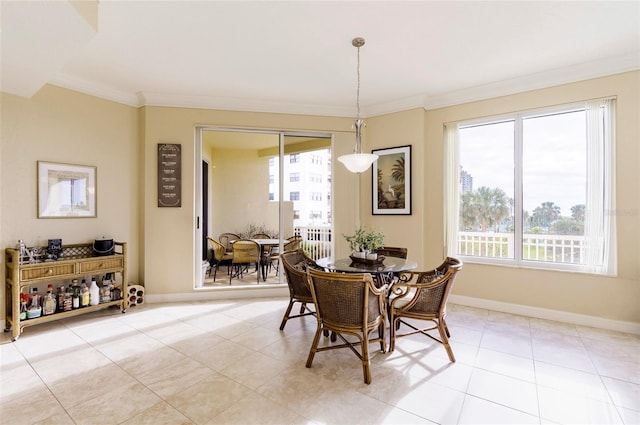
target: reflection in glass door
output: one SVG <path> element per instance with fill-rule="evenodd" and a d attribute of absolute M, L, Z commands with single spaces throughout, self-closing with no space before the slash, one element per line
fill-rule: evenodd
<path fill-rule="evenodd" d="M 263 272 L 267 280 L 261 279 L 260 284 L 284 284 L 284 277 L 278 270 L 277 253 L 284 248 L 288 238 L 297 237 L 299 245 L 315 258 L 331 254 L 331 137 L 326 135 L 205 128 L 201 130 L 202 160 L 209 162 L 208 191 L 208 208 L 197 206 L 197 211 L 208 211 L 208 216 L 202 216 L 203 223 L 197 236 L 211 257 L 211 243 L 207 240 L 207 236 L 219 241 L 222 233 L 231 233 L 233 238 L 254 238 L 268 236 L 278 240 L 280 244 L 263 246 L 263 270 L 247 269 L 246 279 L 229 278 L 226 264 L 218 264 L 217 270 L 212 270 L 204 275 L 202 288 L 210 288 L 257 284 L 256 273 Z M 201 183 L 198 193 L 207 185 Z M 200 196 L 199 200 L 203 202 L 206 197 Z M 207 234 L 202 233 L 204 228 L 208 228 Z"/>

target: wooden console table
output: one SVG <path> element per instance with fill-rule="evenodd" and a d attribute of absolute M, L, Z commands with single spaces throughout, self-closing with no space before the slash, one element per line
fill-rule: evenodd
<path fill-rule="evenodd" d="M 6 277 L 5 295 L 6 305 L 6 323 L 5 332 L 12 331 L 12 341 L 16 340 L 26 327 L 84 314 L 111 307 L 120 307 L 123 314 L 126 310 L 128 298 L 127 285 L 127 251 L 126 242 L 114 242 L 114 254 L 102 256 L 93 256 L 93 244 L 63 245 L 61 259 L 57 260 L 36 259 L 36 262 L 21 262 L 20 253 L 16 248 L 7 248 L 5 257 Z M 33 286 L 38 286 L 42 295 L 49 283 L 55 284 L 54 289 L 63 284 L 67 287 L 69 280 L 87 278 L 108 273 L 118 273 L 122 276 L 121 299 L 48 315 L 24 320 L 20 320 L 20 294 L 25 293 Z M 42 252 L 47 250 L 43 247 Z"/>

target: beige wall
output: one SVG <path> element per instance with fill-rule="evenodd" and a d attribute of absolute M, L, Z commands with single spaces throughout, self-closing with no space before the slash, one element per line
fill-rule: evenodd
<path fill-rule="evenodd" d="M 334 133 L 334 147 L 333 152 L 335 156 L 350 152 L 354 145 L 350 119 L 273 114 L 233 112 L 195 109 L 152 107 L 144 107 L 144 121 L 143 160 L 147 171 L 143 181 L 144 189 L 143 193 L 145 216 L 144 231 L 145 257 L 144 281 L 147 292 L 158 295 L 193 293 L 195 274 L 194 238 L 195 234 L 193 195 L 195 177 L 194 160 L 194 135 L 196 126 L 201 125 L 229 128 L 249 128 L 271 130 L 310 131 Z M 183 156 L 183 208 L 157 208 L 155 182 L 156 165 L 155 146 L 160 142 L 181 143 Z M 357 213 L 353 207 L 357 178 L 337 166 L 334 173 L 335 180 L 346 184 L 337 184 L 334 190 L 334 205 L 335 217 L 341 217 L 335 224 L 336 234 L 352 232 Z M 339 255 L 346 255 L 346 243 L 338 246 Z"/>
<path fill-rule="evenodd" d="M 139 199 L 138 177 L 139 159 L 138 153 L 139 125 L 137 109 L 53 86 L 46 86 L 30 99 L 2 93 L 1 128 L 1 198 L 0 245 L 2 249 L 15 246 L 18 239 L 23 239 L 28 246 L 46 246 L 48 238 L 62 238 L 64 244 L 87 243 L 104 236 L 128 242 L 129 280 L 136 282 L 139 276 L 139 237 L 138 233 Z M 97 217 L 76 219 L 37 219 L 37 160 L 97 166 Z M 1 302 L 2 314 L 3 318 L 5 303 Z M 4 265 L 0 276 L 4 282 Z M 0 296 L 4 299 L 4 290 Z"/>
<path fill-rule="evenodd" d="M 504 302 L 564 311 L 624 321 L 640 322 L 640 179 L 638 163 L 640 159 L 640 71 L 482 101 L 425 112 L 425 148 L 424 165 L 428 171 L 425 181 L 426 204 L 424 238 L 435 242 L 425 246 L 425 257 L 433 261 L 442 255 L 443 223 L 442 219 L 443 155 L 443 123 L 543 107 L 615 95 L 617 99 L 617 198 L 618 276 L 614 278 L 577 273 L 555 272 L 466 263 L 454 290 L 454 294 Z"/>
<path fill-rule="evenodd" d="M 195 127 L 201 125 L 240 128 L 325 132 L 334 134 L 334 226 L 337 256 L 347 256 L 348 247 L 341 235 L 352 233 L 356 222 L 385 231 L 387 244 L 406 246 L 422 268 L 431 267 L 443 258 L 443 204 L 442 157 L 443 123 L 612 95 L 618 96 L 617 143 L 617 201 L 619 272 L 616 278 L 480 265 L 467 263 L 453 292 L 457 295 L 576 313 L 616 320 L 640 323 L 640 175 L 638 170 L 640 130 L 640 71 L 430 111 L 416 109 L 367 119 L 363 151 L 412 144 L 413 215 L 409 216 L 371 216 L 371 171 L 358 176 L 348 173 L 335 158 L 353 149 L 352 119 L 157 107 L 132 108 L 52 86 L 46 86 L 30 100 L 2 93 L 2 148 L 0 152 L 0 239 L 2 247 L 13 246 L 19 238 L 31 245 L 44 243 L 48 238 L 62 237 L 64 243 L 88 242 L 102 235 L 129 242 L 130 281 L 144 283 L 149 295 L 180 300 L 177 294 L 193 294 L 196 261 L 194 188 L 195 184 Z M 98 170 L 98 217 L 91 219 L 36 219 L 36 160 L 96 165 Z M 183 203 L 181 208 L 157 208 L 156 187 L 157 162 L 156 147 L 159 142 L 182 143 L 183 173 Z M 359 190 L 360 205 L 354 203 Z"/>

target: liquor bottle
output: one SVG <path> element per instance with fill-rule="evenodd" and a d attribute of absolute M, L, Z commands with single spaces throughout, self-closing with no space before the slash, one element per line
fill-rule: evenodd
<path fill-rule="evenodd" d="M 117 282 L 115 282 L 113 283 L 112 296 L 112 300 L 120 300 L 122 296 L 121 293 L 122 293 L 120 288 L 118 286 Z"/>
<path fill-rule="evenodd" d="M 44 295 L 42 303 L 42 315 L 50 315 L 55 313 L 57 305 L 56 298 L 53 294 L 53 289 L 52 284 L 48 284 L 47 293 Z"/>
<path fill-rule="evenodd" d="M 80 305 L 81 303 L 81 307 L 86 307 L 90 305 L 90 293 L 85 281 L 83 278 L 83 281 L 81 285 L 80 294 L 81 300 Z"/>
<path fill-rule="evenodd" d="M 72 295 L 72 309 L 76 309 L 80 308 L 79 285 L 73 285 L 72 290 L 73 290 Z"/>
<path fill-rule="evenodd" d="M 28 294 L 20 294 L 21 301 L 20 306 L 20 313 L 19 317 L 21 321 L 23 320 L 27 320 L 28 316 L 27 313 L 28 307 L 28 298 L 29 298 Z"/>
<path fill-rule="evenodd" d="M 66 290 L 65 292 L 65 287 L 66 286 L 62 285 L 58 287 L 57 296 L 57 312 L 61 312 L 64 311 L 64 305 Z"/>
<path fill-rule="evenodd" d="M 100 301 L 100 291 L 98 287 L 94 276 L 91 280 L 90 289 L 89 287 L 90 297 L 90 305 L 95 306 L 93 305 L 98 305 Z"/>
<path fill-rule="evenodd" d="M 73 292 L 71 286 L 68 286 L 66 292 L 65 291 L 64 307 L 64 311 L 71 311 L 73 307 L 73 302 L 72 300 L 73 296 Z"/>
<path fill-rule="evenodd" d="M 30 309 L 33 309 L 41 307 L 41 297 L 39 296 L 37 287 L 32 287 L 30 288 L 31 294 Z"/>
<path fill-rule="evenodd" d="M 31 298 L 28 309 L 28 316 L 33 318 L 41 316 L 42 309 L 41 302 L 41 297 L 39 296 L 37 287 L 31 287 Z"/>
<path fill-rule="evenodd" d="M 100 302 L 102 303 L 106 303 L 111 301 L 111 283 L 110 276 L 108 273 L 102 281 L 102 286 L 100 289 Z"/>

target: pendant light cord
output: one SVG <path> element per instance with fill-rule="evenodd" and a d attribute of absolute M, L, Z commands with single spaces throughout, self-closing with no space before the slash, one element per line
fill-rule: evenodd
<path fill-rule="evenodd" d="M 357 47 L 357 94 L 356 98 L 357 110 L 357 119 L 361 118 L 360 117 L 360 47 Z"/>

